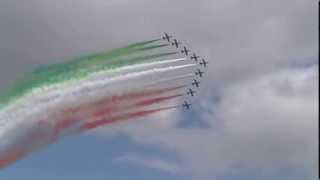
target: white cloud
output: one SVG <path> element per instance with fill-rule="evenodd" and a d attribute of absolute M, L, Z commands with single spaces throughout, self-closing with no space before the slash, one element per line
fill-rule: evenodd
<path fill-rule="evenodd" d="M 119 128 L 120 132 L 125 133 L 138 143 L 157 145 L 162 148 L 175 151 L 180 159 L 182 168 L 185 173 L 190 173 L 195 179 L 221 175 L 242 170 L 256 169 L 266 177 L 278 172 L 284 168 L 290 168 L 296 172 L 303 173 L 306 178 L 316 177 L 317 159 L 317 135 L 318 100 L 317 83 L 318 77 L 316 67 L 304 69 L 286 69 L 249 80 L 230 85 L 223 90 L 220 102 L 214 105 L 208 101 L 215 113 L 215 117 L 210 112 L 202 114 L 202 118 L 212 126 L 208 128 L 181 129 L 175 126 L 159 126 L 161 121 L 176 118 L 169 115 L 158 119 L 151 119 Z"/>

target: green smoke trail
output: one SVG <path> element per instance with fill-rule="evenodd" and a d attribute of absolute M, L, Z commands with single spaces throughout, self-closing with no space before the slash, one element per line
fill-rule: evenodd
<path fill-rule="evenodd" d="M 139 55 L 135 57 L 133 55 L 141 53 L 145 53 L 150 50 L 156 49 L 167 46 L 169 44 L 164 44 L 148 45 L 159 41 L 159 38 L 154 40 L 146 41 L 132 44 L 125 47 L 109 51 L 106 51 L 78 58 L 72 59 L 71 61 L 63 63 L 55 64 L 49 66 L 38 68 L 23 78 L 19 81 L 8 91 L 2 95 L 0 95 L 0 107 L 7 104 L 23 95 L 32 91 L 33 89 L 41 87 L 59 83 L 69 80 L 74 80 L 83 78 L 95 72 L 101 71 L 105 71 L 110 70 L 121 67 L 154 60 L 157 58 L 171 55 L 176 53 L 160 53 L 149 55 Z"/>
<path fill-rule="evenodd" d="M 168 44 L 160 44 L 162 45 L 157 45 L 141 47 L 139 48 L 129 49 L 125 51 L 120 54 L 97 57 L 94 57 L 90 59 L 90 61 L 81 62 L 75 63 L 71 66 L 69 67 L 68 71 L 72 70 L 73 69 L 88 69 L 92 67 L 101 66 L 102 66 L 105 64 L 107 64 L 119 61 L 119 60 L 123 60 L 126 57 L 135 55 L 139 53 L 146 53 L 146 51 L 156 49 L 163 47 L 168 46 Z"/>
<path fill-rule="evenodd" d="M 156 40 L 145 41 L 137 43 L 132 44 L 125 47 L 119 48 L 113 50 L 100 52 L 93 54 L 80 57 L 76 58 L 73 59 L 68 62 L 63 63 L 59 63 L 47 66 L 41 67 L 38 68 L 33 71 L 34 74 L 40 73 L 58 72 L 75 65 L 78 65 L 84 63 L 97 63 L 97 61 L 102 61 L 108 59 L 117 57 L 123 55 L 125 55 L 143 50 L 144 50 L 144 46 L 155 42 L 159 41 L 159 39 L 154 39 Z"/>
<path fill-rule="evenodd" d="M 58 74 L 53 75 L 55 76 L 38 77 L 34 80 L 40 81 L 38 82 L 42 85 L 49 85 L 68 80 L 75 80 L 84 78 L 91 74 L 91 73 L 104 71 L 108 71 L 125 66 L 134 65 L 134 64 L 138 64 L 150 61 L 154 61 L 157 59 L 156 58 L 168 56 L 175 54 L 177 53 L 175 52 L 171 52 L 167 53 L 160 53 L 144 56 L 140 56 L 134 57 L 127 59 L 119 59 L 116 61 L 112 61 L 102 65 L 89 65 L 86 67 L 82 67 L 82 66 L 67 70 L 65 72 L 61 72 Z"/>

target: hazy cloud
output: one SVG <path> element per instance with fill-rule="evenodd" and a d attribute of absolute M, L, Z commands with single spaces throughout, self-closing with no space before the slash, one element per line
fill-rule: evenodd
<path fill-rule="evenodd" d="M 149 168 L 159 170 L 168 173 L 177 174 L 181 173 L 181 170 L 178 164 L 174 163 L 175 162 L 166 161 L 157 157 L 151 157 L 153 158 L 147 157 L 143 157 L 136 155 L 132 154 L 128 154 L 121 157 L 116 158 L 115 161 L 115 162 L 126 163 L 143 166 Z"/>
<path fill-rule="evenodd" d="M 210 124 L 209 128 L 201 128 L 185 129 L 174 126 L 168 126 L 164 127 L 157 124 L 162 121 L 175 118 L 169 113 L 166 118 L 160 116 L 158 120 L 146 120 L 142 123 L 134 123 L 126 127 L 119 127 L 119 132 L 125 132 L 137 142 L 145 144 L 155 145 L 175 151 L 182 162 L 182 169 L 192 174 L 196 179 L 227 174 L 227 173 L 253 169 L 261 174 L 261 178 L 267 178 L 279 172 L 283 169 L 288 168 L 303 175 L 305 179 L 316 177 L 317 160 L 317 136 L 318 100 L 313 97 L 318 97 L 317 86 L 318 76 L 316 67 L 305 69 L 288 69 L 265 75 L 256 79 L 232 85 L 224 89 L 220 103 L 208 107 L 214 109 L 215 115 L 209 111 L 200 115 Z M 293 177 L 292 179 L 299 179 L 302 177 Z"/>

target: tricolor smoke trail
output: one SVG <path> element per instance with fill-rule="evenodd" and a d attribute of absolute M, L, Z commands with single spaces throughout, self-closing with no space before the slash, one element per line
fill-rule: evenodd
<path fill-rule="evenodd" d="M 174 109 L 178 107 L 171 105 L 176 103 L 177 99 L 183 96 L 183 89 L 187 86 L 179 80 L 191 77 L 194 63 L 188 59 L 178 54 L 175 50 L 169 49 L 169 44 L 163 43 L 158 39 L 136 43 L 114 50 L 101 52 L 73 59 L 67 62 L 40 67 L 27 74 L 8 90 L 0 95 L 0 169 L 49 144 L 54 142 L 67 135 L 76 134 L 118 122 L 133 120 L 160 112 Z"/>

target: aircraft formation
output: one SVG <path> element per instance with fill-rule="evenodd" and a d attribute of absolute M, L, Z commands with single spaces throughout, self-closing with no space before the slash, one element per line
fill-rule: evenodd
<path fill-rule="evenodd" d="M 165 111 L 180 109 L 190 109 L 192 98 L 196 96 L 200 84 L 200 80 L 204 75 L 204 69 L 208 63 L 202 58 L 182 44 L 182 43 L 166 33 L 156 39 L 132 43 L 122 47 L 98 52 L 72 59 L 68 61 L 39 67 L 27 73 L 5 92 L 1 92 L 0 97 L 0 170 L 36 151 L 67 136 L 78 134 L 116 123 L 140 119 L 147 116 Z M 164 105 L 160 104 L 181 97 L 189 97 L 180 104 Z M 161 47 L 171 47 L 165 50 Z M 170 83 L 161 84 L 169 81 Z M 177 81 L 183 79 L 183 82 Z"/>
<path fill-rule="evenodd" d="M 164 33 L 163 37 L 162 35 L 162 40 L 166 41 L 176 48 L 177 49 L 181 49 L 180 52 L 181 53 L 190 58 L 190 60 L 192 60 L 199 64 L 200 68 L 196 68 L 198 69 L 194 72 L 195 78 L 193 78 L 193 80 L 191 84 L 192 88 L 188 88 L 186 94 L 189 96 L 194 97 L 196 93 L 196 91 L 192 89 L 195 88 L 199 88 L 200 86 L 200 82 L 198 79 L 198 78 L 202 78 L 204 74 L 204 71 L 200 70 L 203 68 L 206 68 L 209 63 L 203 58 L 199 56 L 195 53 L 188 49 L 186 46 L 182 46 L 182 43 L 176 39 L 171 35 L 167 34 L 169 33 Z M 190 109 L 191 105 L 192 104 L 187 101 L 183 101 L 185 102 L 181 106 L 185 109 Z"/>

